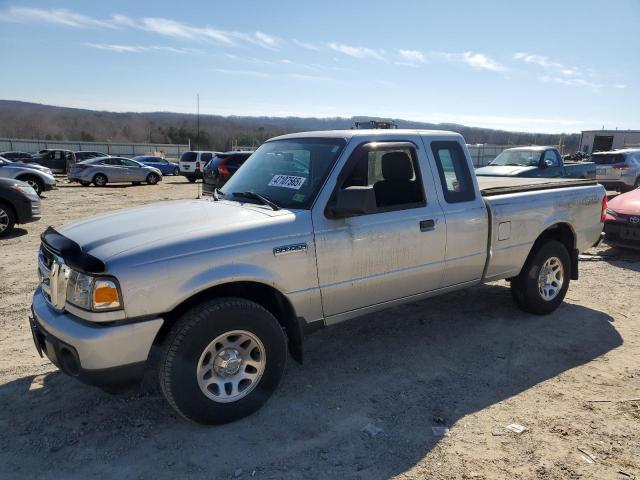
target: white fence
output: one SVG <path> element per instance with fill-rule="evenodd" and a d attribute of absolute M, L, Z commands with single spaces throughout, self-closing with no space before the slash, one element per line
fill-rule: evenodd
<path fill-rule="evenodd" d="M 30 153 L 36 153 L 41 150 L 46 149 L 62 149 L 76 151 L 99 151 L 110 155 L 130 157 L 158 152 L 163 154 L 167 158 L 177 158 L 184 152 L 189 150 L 189 145 L 185 144 L 134 143 L 87 142 L 73 141 L 36 140 L 17 139 L 0 139 L 0 151 L 18 151 Z"/>

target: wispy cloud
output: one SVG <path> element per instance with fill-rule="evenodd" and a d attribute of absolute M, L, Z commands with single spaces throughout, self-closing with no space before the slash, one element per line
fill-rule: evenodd
<path fill-rule="evenodd" d="M 379 49 L 374 49 L 366 47 L 352 46 L 333 42 L 328 44 L 330 49 L 351 57 L 361 59 L 370 59 L 382 61 L 385 61 L 384 51 Z"/>
<path fill-rule="evenodd" d="M 424 63 L 426 59 L 424 54 L 417 50 L 404 50 L 400 49 L 402 50 L 398 50 L 399 55 L 402 60 L 408 62 L 420 63 Z"/>
<path fill-rule="evenodd" d="M 250 44 L 273 50 L 277 50 L 283 41 L 277 37 L 260 31 L 252 32 L 226 31 L 210 26 L 198 26 L 162 17 L 146 17 L 138 19 L 134 19 L 125 15 L 115 14 L 106 19 L 100 19 L 63 9 L 51 9 L 11 6 L 0 12 L 0 21 L 23 23 L 45 23 L 74 28 L 120 29 L 125 28 L 141 30 L 172 38 L 203 42 L 207 41 L 232 46 L 243 44 Z"/>
<path fill-rule="evenodd" d="M 483 53 L 468 51 L 461 53 L 435 52 L 430 54 L 431 57 L 444 60 L 463 63 L 477 70 L 484 70 L 496 72 L 503 72 L 508 70 L 507 67 L 489 57 L 489 56 Z"/>
<path fill-rule="evenodd" d="M 619 89 L 626 89 L 627 87 L 627 85 L 625 84 L 618 84 L 614 85 L 614 88 Z"/>
<path fill-rule="evenodd" d="M 293 38 L 292 42 L 296 45 L 302 48 L 309 50 L 316 51 L 320 51 L 321 47 L 318 45 L 312 43 L 300 41 Z"/>
<path fill-rule="evenodd" d="M 543 82 L 569 86 L 579 86 L 588 87 L 596 90 L 601 87 L 591 79 L 597 75 L 589 69 L 573 66 L 569 66 L 556 60 L 553 60 L 546 56 L 522 52 L 518 52 L 513 55 L 513 59 L 533 66 L 541 70 L 544 73 L 539 77 Z"/>
<path fill-rule="evenodd" d="M 43 9 L 39 8 L 11 6 L 5 10 L 0 12 L 0 20 L 19 23 L 46 23 L 75 28 L 117 28 L 112 20 L 100 20 L 64 9 Z"/>
<path fill-rule="evenodd" d="M 87 47 L 118 53 L 132 53 L 157 52 L 167 52 L 181 54 L 191 54 L 200 52 L 199 50 L 190 48 L 185 48 L 166 46 L 149 46 L 131 45 L 115 44 L 93 43 L 85 43 Z"/>

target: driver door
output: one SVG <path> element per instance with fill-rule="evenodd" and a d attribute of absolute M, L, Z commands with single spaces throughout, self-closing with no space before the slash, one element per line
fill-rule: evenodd
<path fill-rule="evenodd" d="M 347 161 L 338 177 L 330 179 L 336 187 L 329 199 L 319 199 L 314 208 L 313 214 L 319 282 L 326 322 L 330 324 L 358 315 L 361 310 L 395 300 L 416 295 L 439 288 L 443 277 L 446 238 L 446 225 L 442 209 L 438 201 L 429 164 L 423 149 L 418 149 L 413 142 L 385 142 L 377 141 L 356 147 Z M 377 208 L 373 213 L 351 216 L 347 218 L 328 218 L 326 207 L 330 207 L 339 190 L 351 187 L 370 188 L 375 191 Z"/>

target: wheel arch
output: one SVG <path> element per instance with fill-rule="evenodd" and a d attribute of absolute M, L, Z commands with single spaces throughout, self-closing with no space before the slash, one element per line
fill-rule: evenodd
<path fill-rule="evenodd" d="M 23 172 L 16 176 L 15 179 L 21 181 L 26 181 L 26 179 L 32 179 L 39 183 L 41 186 L 45 186 L 43 181 L 39 176 L 30 172 Z"/>
<path fill-rule="evenodd" d="M 525 265 L 534 253 L 541 245 L 550 240 L 556 240 L 563 244 L 566 248 L 570 258 L 571 264 L 571 274 L 570 278 L 573 280 L 578 280 L 578 251 L 576 247 L 576 235 L 571 225 L 565 222 L 557 222 L 547 227 L 536 239 L 525 261 Z"/>
<path fill-rule="evenodd" d="M 163 315 L 165 321 L 154 341 L 155 344 L 162 343 L 173 326 L 183 313 L 203 302 L 214 298 L 231 297 L 241 298 L 252 301 L 260 305 L 274 315 L 287 335 L 289 352 L 296 361 L 302 363 L 302 354 L 303 332 L 301 320 L 297 316 L 291 303 L 284 294 L 272 286 L 254 281 L 234 281 L 213 286 L 205 289 L 184 300 L 170 311 Z"/>

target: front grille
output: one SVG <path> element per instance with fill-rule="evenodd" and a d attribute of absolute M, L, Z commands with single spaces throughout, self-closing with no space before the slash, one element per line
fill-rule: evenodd
<path fill-rule="evenodd" d="M 63 259 L 59 257 L 52 252 L 43 244 L 39 250 L 38 259 L 38 274 L 44 297 L 55 309 L 62 311 L 65 305 L 67 284 L 70 270 L 64 263 Z"/>

